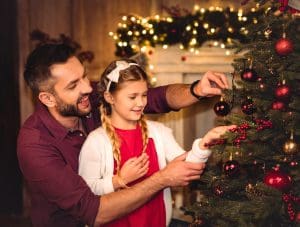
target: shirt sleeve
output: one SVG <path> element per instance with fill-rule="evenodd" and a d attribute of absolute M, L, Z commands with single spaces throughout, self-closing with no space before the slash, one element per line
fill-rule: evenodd
<path fill-rule="evenodd" d="M 114 191 L 112 180 L 113 174 L 113 159 L 107 158 L 106 154 L 106 150 L 107 143 L 105 146 L 105 140 L 97 131 L 93 131 L 87 138 L 84 143 L 81 150 L 79 158 L 79 175 L 82 176 L 93 192 L 97 195 L 101 195 L 109 193 Z"/>
<path fill-rule="evenodd" d="M 158 86 L 160 87 L 150 88 L 149 87 L 147 99 L 148 101 L 147 105 L 145 108 L 145 113 L 166 113 L 171 111 L 174 110 L 170 108 L 167 102 L 166 98 L 166 94 L 167 86 Z"/>
<path fill-rule="evenodd" d="M 26 180 L 27 180 L 33 193 L 41 194 L 45 198 L 51 203 L 55 204 L 60 208 L 89 225 L 93 226 L 98 210 L 100 201 L 100 197 L 93 194 L 82 178 L 74 171 L 70 165 L 65 162 L 55 147 L 50 144 L 46 144 L 33 142 L 34 138 L 39 138 L 39 133 L 37 133 L 33 130 L 29 132 L 27 131 L 21 130 L 18 141 L 18 156 L 20 167 Z"/>

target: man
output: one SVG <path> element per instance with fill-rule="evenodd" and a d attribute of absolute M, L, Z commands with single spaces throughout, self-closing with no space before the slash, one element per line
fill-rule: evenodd
<path fill-rule="evenodd" d="M 78 156 L 82 145 L 88 133 L 100 125 L 100 121 L 95 88 L 90 85 L 87 75 L 83 66 L 75 56 L 73 49 L 64 44 L 45 44 L 36 48 L 28 57 L 24 74 L 24 78 L 38 100 L 37 107 L 34 113 L 29 117 L 20 130 L 18 141 L 18 157 L 20 166 L 28 185 L 32 202 L 31 217 L 34 226 L 78 226 L 82 224 L 97 225 L 108 222 L 132 211 L 146 202 L 157 192 L 166 187 L 173 186 L 187 185 L 189 181 L 198 179 L 204 168 L 204 164 L 186 163 L 184 155 L 173 161 L 165 168 L 133 187 L 99 197 L 94 195 L 81 177 L 77 174 L 78 168 Z M 225 75 L 207 72 L 201 81 L 195 83 L 191 86 L 178 84 L 149 89 L 147 112 L 167 112 L 173 109 L 178 109 L 190 105 L 198 100 L 198 96 L 209 96 L 220 94 L 220 88 L 228 87 Z M 147 162 L 147 157 L 143 155 L 140 159 L 141 164 Z M 210 86 L 212 81 L 215 86 Z"/>

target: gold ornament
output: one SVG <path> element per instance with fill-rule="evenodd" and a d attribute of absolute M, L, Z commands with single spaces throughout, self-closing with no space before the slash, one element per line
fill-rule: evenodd
<path fill-rule="evenodd" d="M 291 134 L 290 139 L 289 139 L 284 143 L 283 148 L 284 153 L 289 154 L 287 155 L 291 155 L 297 153 L 299 150 L 299 145 L 294 141 L 293 136 L 293 132 L 291 132 Z"/>

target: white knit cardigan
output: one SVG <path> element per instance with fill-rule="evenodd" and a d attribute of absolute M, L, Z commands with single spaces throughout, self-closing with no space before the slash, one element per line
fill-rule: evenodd
<path fill-rule="evenodd" d="M 100 195 L 106 194 L 114 191 L 112 181 L 114 166 L 114 162 L 111 143 L 105 131 L 101 126 L 90 133 L 87 138 L 82 147 L 79 158 L 79 175 L 81 175 L 95 194 Z M 152 121 L 147 121 L 148 133 L 148 137 L 153 139 L 157 153 L 159 168 L 161 169 L 165 167 L 167 163 L 185 152 L 177 143 L 172 133 L 172 130 L 160 123 Z M 166 211 L 166 223 L 169 224 L 172 216 L 172 206 L 170 188 L 166 188 L 164 191 L 164 200 Z M 198 145 L 199 143 L 199 139 L 194 141 L 193 149 L 200 149 Z"/>

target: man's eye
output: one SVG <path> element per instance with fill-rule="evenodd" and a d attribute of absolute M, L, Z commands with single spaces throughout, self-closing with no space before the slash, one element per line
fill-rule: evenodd
<path fill-rule="evenodd" d="M 129 98 L 133 100 L 134 98 L 135 100 L 135 96 L 129 96 Z"/>
<path fill-rule="evenodd" d="M 67 88 L 70 90 L 74 90 L 76 88 L 76 84 L 73 85 Z"/>

